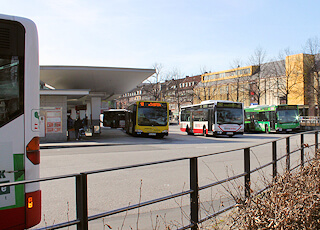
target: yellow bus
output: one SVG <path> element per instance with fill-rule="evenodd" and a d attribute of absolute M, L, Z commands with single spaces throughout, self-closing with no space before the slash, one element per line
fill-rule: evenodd
<path fill-rule="evenodd" d="M 163 138 L 163 137 L 168 135 L 169 127 L 169 106 L 167 102 L 153 101 L 138 101 L 131 105 L 127 108 L 125 125 L 125 129 L 127 133 L 135 136 L 150 136 Z"/>

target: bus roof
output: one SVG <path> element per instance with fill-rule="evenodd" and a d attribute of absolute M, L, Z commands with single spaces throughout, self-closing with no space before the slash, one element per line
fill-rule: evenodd
<path fill-rule="evenodd" d="M 189 108 L 198 106 L 202 105 L 211 104 L 215 104 L 215 106 L 218 102 L 227 103 L 231 103 L 244 104 L 241 102 L 237 102 L 226 100 L 205 100 L 207 101 L 203 101 L 199 104 L 196 104 L 184 106 L 181 106 L 181 109 Z"/>
<path fill-rule="evenodd" d="M 216 104 L 217 102 L 230 103 L 243 103 L 241 102 L 237 102 L 226 100 L 205 100 L 207 101 L 202 101 L 201 104 L 214 104 L 212 103 Z"/>
<path fill-rule="evenodd" d="M 103 111 L 106 112 L 119 112 L 123 111 L 124 112 L 128 110 L 125 109 L 111 109 Z"/>
<path fill-rule="evenodd" d="M 278 108 L 281 107 L 279 108 L 283 107 L 286 108 L 287 106 L 287 109 L 294 109 L 299 107 L 296 105 L 292 105 L 282 104 L 280 105 L 254 105 L 247 107 L 245 107 L 245 111 L 247 112 L 251 112 L 266 111 L 274 111 Z M 293 108 L 294 107 L 296 108 Z"/>

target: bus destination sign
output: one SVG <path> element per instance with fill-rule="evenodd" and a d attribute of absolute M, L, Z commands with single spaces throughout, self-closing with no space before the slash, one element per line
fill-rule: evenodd
<path fill-rule="evenodd" d="M 166 103 L 154 102 L 140 102 L 139 105 L 139 107 L 165 107 L 166 105 Z"/>

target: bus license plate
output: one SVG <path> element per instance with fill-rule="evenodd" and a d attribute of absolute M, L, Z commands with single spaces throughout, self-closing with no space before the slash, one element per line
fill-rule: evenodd
<path fill-rule="evenodd" d="M 287 129 L 287 131 L 292 131 L 292 129 Z"/>
<path fill-rule="evenodd" d="M 156 133 L 149 133 L 149 136 L 156 136 Z"/>
<path fill-rule="evenodd" d="M 233 135 L 233 132 L 227 132 L 227 135 Z"/>

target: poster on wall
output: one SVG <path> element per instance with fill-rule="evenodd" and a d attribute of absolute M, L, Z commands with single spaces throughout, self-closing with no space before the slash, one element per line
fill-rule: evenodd
<path fill-rule="evenodd" d="M 62 109 L 61 107 L 57 107 L 57 108 L 46 109 L 46 133 L 62 133 Z"/>

